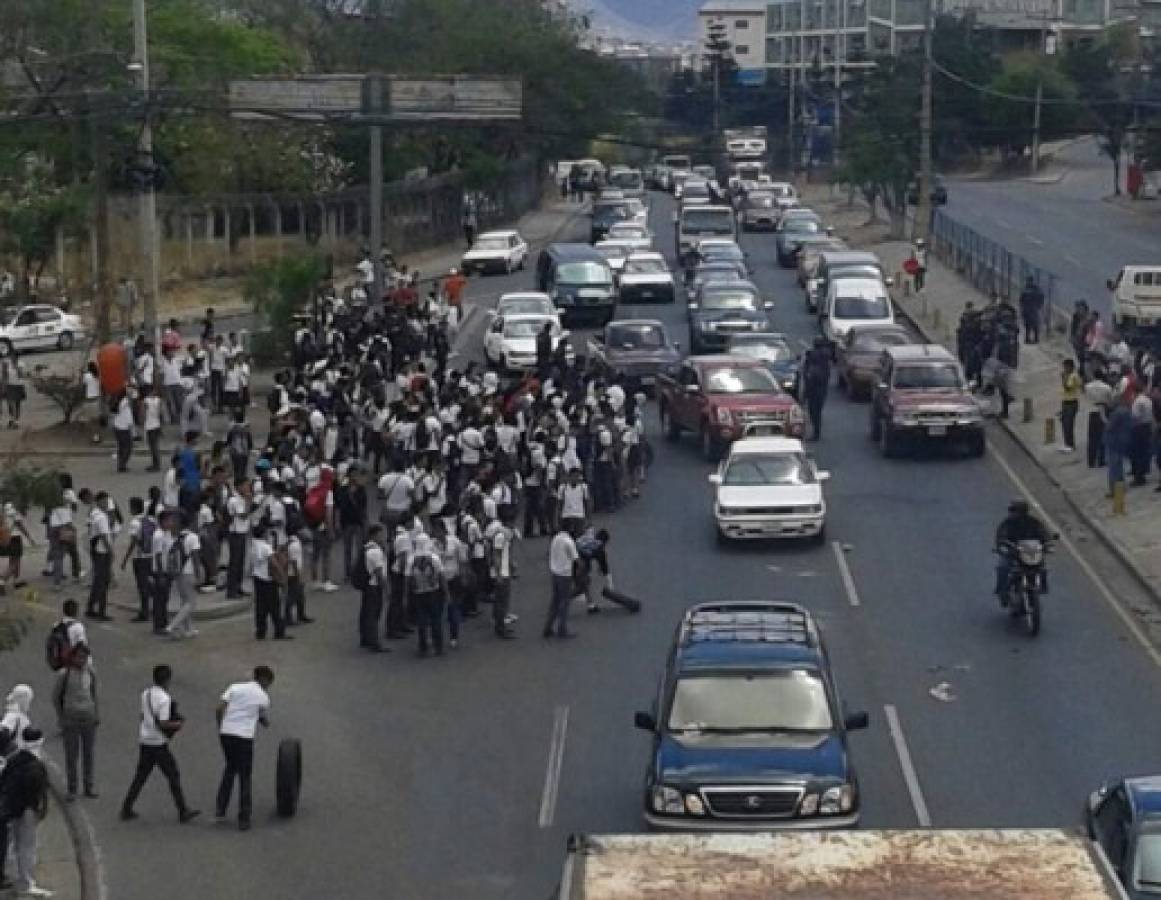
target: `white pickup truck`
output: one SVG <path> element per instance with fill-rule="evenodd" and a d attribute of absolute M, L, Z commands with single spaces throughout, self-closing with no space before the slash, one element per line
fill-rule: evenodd
<path fill-rule="evenodd" d="M 1017 829 L 1009 830 L 932 830 L 797 832 L 685 835 L 573 835 L 557 896 L 559 900 L 643 900 L 647 898 L 715 900 L 900 900 L 1128 900 L 1101 850 L 1080 833 L 1051 829 Z"/>

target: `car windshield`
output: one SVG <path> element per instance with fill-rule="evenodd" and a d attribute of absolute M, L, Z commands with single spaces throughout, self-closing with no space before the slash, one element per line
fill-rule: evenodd
<path fill-rule="evenodd" d="M 648 236 L 646 230 L 643 226 L 632 224 L 618 224 L 611 227 L 609 233 L 612 236 L 623 239 L 643 239 Z"/>
<path fill-rule="evenodd" d="M 700 247 L 699 251 L 703 259 L 710 261 L 720 261 L 741 262 L 745 258 L 741 248 L 733 244 L 708 244 Z"/>
<path fill-rule="evenodd" d="M 482 238 L 478 240 L 472 249 L 475 251 L 499 251 L 506 250 L 509 246 L 507 238 L 496 237 L 494 238 Z"/>
<path fill-rule="evenodd" d="M 642 349 L 649 350 L 662 349 L 666 344 L 664 331 L 659 325 L 645 324 L 623 324 L 611 326 L 608 330 L 607 339 L 609 345 L 616 348 L 630 350 Z"/>
<path fill-rule="evenodd" d="M 531 338 L 540 333 L 546 320 L 521 320 L 517 321 L 506 321 L 504 328 L 504 336 L 508 338 Z"/>
<path fill-rule="evenodd" d="M 758 297 L 749 291 L 739 290 L 713 290 L 703 293 L 701 303 L 702 309 L 713 310 L 747 310 L 752 311 L 757 310 L 759 303 Z"/>
<path fill-rule="evenodd" d="M 852 349 L 857 352 L 866 352 L 871 353 L 881 351 L 884 347 L 906 345 L 910 342 L 906 334 L 898 332 L 888 332 L 860 334 L 856 332 L 852 342 Z"/>
<path fill-rule="evenodd" d="M 626 258 L 630 249 L 622 245 L 612 244 L 604 244 L 595 247 L 596 251 L 609 260 Z"/>
<path fill-rule="evenodd" d="M 961 389 L 962 383 L 958 367 L 951 363 L 938 364 L 908 365 L 896 367 L 893 386 L 898 389 Z"/>
<path fill-rule="evenodd" d="M 612 205 L 605 205 L 597 206 L 593 212 L 593 221 L 598 222 L 609 223 L 626 219 L 629 216 L 628 207 L 624 202 Z"/>
<path fill-rule="evenodd" d="M 814 234 L 821 233 L 823 229 L 821 224 L 817 219 L 806 217 L 791 217 L 783 220 L 782 231 L 798 234 Z"/>
<path fill-rule="evenodd" d="M 611 283 L 610 274 L 606 266 L 595 262 L 577 262 L 562 264 L 558 269 L 557 281 L 564 284 L 581 285 L 607 285 Z"/>
<path fill-rule="evenodd" d="M 611 185 L 617 188 L 624 189 L 640 189 L 643 185 L 642 176 L 639 172 L 633 171 L 626 172 L 617 172 L 612 174 L 609 180 Z"/>
<path fill-rule="evenodd" d="M 886 297 L 866 296 L 861 295 L 847 296 L 840 295 L 835 298 L 833 312 L 834 318 L 847 319 L 881 319 L 890 317 L 889 305 Z"/>
<path fill-rule="evenodd" d="M 778 362 L 793 359 L 793 352 L 786 342 L 772 339 L 752 340 L 741 338 L 736 338 L 729 344 L 729 353 L 753 358 L 768 362 Z"/>
<path fill-rule="evenodd" d="M 625 274 L 668 274 L 668 268 L 663 259 L 637 259 L 627 261 L 625 270 Z"/>
<path fill-rule="evenodd" d="M 1161 895 L 1161 826 L 1154 825 L 1152 830 L 1144 831 L 1138 839 L 1131 880 L 1132 889 L 1143 893 Z"/>
<path fill-rule="evenodd" d="M 518 299 L 503 301 L 498 312 L 502 315 L 516 315 L 530 313 L 541 313 L 547 311 L 552 304 L 548 301 L 540 299 Z"/>
<path fill-rule="evenodd" d="M 667 724 L 670 732 L 827 731 L 834 727 L 824 683 L 818 673 L 802 669 L 787 670 L 760 672 L 716 673 L 681 677 L 676 684 Z"/>
<path fill-rule="evenodd" d="M 686 210 L 682 213 L 681 228 L 686 233 L 709 234 L 734 234 L 734 215 L 731 210 L 723 209 L 699 209 L 695 207 Z"/>
<path fill-rule="evenodd" d="M 706 378 L 706 392 L 716 394 L 777 393 L 779 389 L 766 370 L 756 367 L 737 367 L 735 368 L 719 368 L 710 371 Z"/>
<path fill-rule="evenodd" d="M 731 458 L 721 482 L 728 486 L 798 485 L 814 484 L 816 480 L 813 467 L 802 453 L 744 453 Z"/>
<path fill-rule="evenodd" d="M 766 209 L 773 208 L 776 204 L 776 198 L 771 194 L 749 194 L 746 200 L 746 204 L 749 208 L 756 209 Z"/>

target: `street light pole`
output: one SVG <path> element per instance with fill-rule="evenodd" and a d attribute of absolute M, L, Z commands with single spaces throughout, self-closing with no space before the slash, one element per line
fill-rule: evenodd
<path fill-rule="evenodd" d="M 139 157 L 142 164 L 144 181 L 139 197 L 139 212 L 142 246 L 146 274 L 143 287 L 144 331 L 153 338 L 155 350 L 160 351 L 160 340 L 158 324 L 158 307 L 160 296 L 160 275 L 155 186 L 156 171 L 153 159 L 153 141 L 151 124 L 150 89 L 145 0 L 133 0 L 132 14 L 133 18 L 134 55 L 133 66 L 136 70 L 143 103 L 143 120 L 138 146 Z"/>
<path fill-rule="evenodd" d="M 917 238 L 927 238 L 931 215 L 931 194 L 933 183 L 932 136 L 933 117 L 932 104 L 932 0 L 924 0 L 924 11 L 922 92 L 921 99 L 920 122 L 920 138 L 919 191 L 914 228 L 914 233 Z"/>
<path fill-rule="evenodd" d="M 834 103 L 832 138 L 833 146 L 833 164 L 836 170 L 840 163 L 841 119 L 842 84 L 842 69 L 845 49 L 846 7 L 847 0 L 836 0 L 836 8 L 835 25 L 834 58 L 835 62 L 834 73 L 835 92 Z"/>
<path fill-rule="evenodd" d="M 383 162 L 382 125 L 378 123 L 382 112 L 383 80 L 381 75 L 374 73 L 368 76 L 368 111 L 375 123 L 370 126 L 369 191 L 369 213 L 370 221 L 369 236 L 373 278 L 372 285 L 373 295 L 370 299 L 371 307 L 377 310 L 383 301 L 385 292 L 383 263 L 381 250 L 383 241 Z"/>

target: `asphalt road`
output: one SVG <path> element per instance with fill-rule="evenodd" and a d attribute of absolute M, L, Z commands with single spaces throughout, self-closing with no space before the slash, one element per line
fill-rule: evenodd
<path fill-rule="evenodd" d="M 1123 265 L 1156 262 L 1161 234 L 1161 215 L 1133 211 L 1101 201 L 1112 192 L 1112 165 L 1090 139 L 1068 146 L 1058 157 L 1058 164 L 1067 171 L 1058 183 L 1037 183 L 1021 180 L 965 180 L 948 177 L 949 203 L 941 212 L 1001 244 L 1040 267 L 1057 275 L 1056 303 L 1069 312 L 1074 301 L 1082 298 L 1106 317 L 1110 309 L 1106 280 L 1115 276 Z M 1143 210 L 1151 211 L 1158 201 L 1141 201 Z"/>
<path fill-rule="evenodd" d="M 640 789 L 650 741 L 632 727 L 632 712 L 648 706 L 675 625 L 686 605 L 703 599 L 781 597 L 803 602 L 818 615 L 848 707 L 869 710 L 872 727 L 851 737 L 861 779 L 865 827 L 916 827 L 916 789 L 935 827 L 1075 825 L 1086 793 L 1108 775 L 1156 769 L 1161 724 L 1152 713 L 1161 690 L 1158 666 L 1106 602 L 1100 587 L 1128 603 L 1141 602 L 1135 587 L 1076 531 L 1050 495 L 1045 502 L 1085 554 L 1085 569 L 1066 551 L 1054 557 L 1043 632 L 1035 642 L 1011 627 L 991 596 L 991 533 L 1015 488 L 997 461 L 942 457 L 883 461 L 867 439 L 867 409 L 834 395 L 827 407 L 825 440 L 813 448 L 822 466 L 831 470 L 829 536 L 841 546 L 718 546 L 711 526 L 708 468 L 689 439 L 673 446 L 656 437 L 657 456 L 643 498 L 608 520 L 617 586 L 645 600 L 645 611 L 635 618 L 613 611 L 578 619 L 576 641 L 547 643 L 538 636 L 548 594 L 544 539 L 525 541 L 515 601 L 518 641 L 499 643 L 477 619 L 458 650 L 440 659 L 418 660 L 408 644 L 381 658 L 356 651 L 355 598 L 349 591 L 309 599 L 317 619 L 291 643 L 256 645 L 244 620 L 206 623 L 197 641 L 158 644 L 122 620 L 94 632 L 104 703 L 98 750 L 101 799 L 87 804 L 107 872 L 109 898 L 133 900 L 253 897 L 546 898 L 555 883 L 568 833 L 640 830 Z M 209 814 L 220 765 L 211 711 L 220 688 L 260 661 L 274 666 L 273 727 L 259 740 L 254 831 L 245 834 L 207 819 L 180 829 L 161 781 L 150 784 L 138 807 L 142 820 L 122 825 L 115 815 L 135 757 L 136 699 L 152 664 L 164 660 L 177 668 L 174 692 L 190 722 L 175 744 L 190 796 Z M 758 285 L 776 301 L 779 326 L 798 340 L 815 332 L 790 273 L 777 268 L 770 236 L 746 235 Z M 273 818 L 273 757 L 277 738 L 292 735 L 305 742 L 306 776 L 299 815 L 288 822 Z M 38 635 L 50 621 L 45 612 L 21 651 L 3 660 L 5 682 L 30 671 L 43 694 L 47 684 Z M 895 711 L 915 769 L 909 786 L 887 723 L 887 707 Z M 472 281 L 480 297 L 532 284 L 526 273 Z M 667 253 L 671 200 L 654 196 L 654 226 Z M 1040 478 L 1005 445 L 996 443 L 1006 465 L 1037 489 Z M 687 347 L 684 308 L 653 308 Z M 853 606 L 835 561 L 838 552 L 847 559 L 860 604 Z M 927 692 L 946 680 L 956 699 L 942 703 Z"/>

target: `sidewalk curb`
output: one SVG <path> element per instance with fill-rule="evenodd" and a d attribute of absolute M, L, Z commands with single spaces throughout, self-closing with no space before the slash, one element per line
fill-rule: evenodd
<path fill-rule="evenodd" d="M 1157 607 L 1161 609 L 1161 586 L 1154 583 L 1136 561 L 1115 539 L 1092 513 L 1080 503 L 1043 462 L 1020 434 L 1008 422 L 997 418 L 993 423 L 1007 435 L 1025 455 L 1045 476 L 1065 500 L 1070 508 L 1098 538 L 1103 546 L 1125 567 Z M 930 343 L 942 344 L 919 319 L 893 298 L 896 311 Z"/>
<path fill-rule="evenodd" d="M 95 833 L 91 820 L 78 803 L 68 803 L 65 799 L 66 791 L 60 766 L 53 760 L 45 759 L 49 775 L 50 803 L 55 804 L 63 816 L 76 854 L 76 862 L 80 877 L 81 893 L 82 900 L 108 900 L 108 889 L 104 877 L 102 856 L 96 841 Z"/>
<path fill-rule="evenodd" d="M 219 600 L 214 608 L 195 608 L 193 615 L 194 621 L 205 622 L 240 617 L 249 613 L 253 607 L 252 599 L 237 600 Z M 109 597 L 110 606 L 126 612 L 138 612 L 138 605 L 125 599 Z"/>

